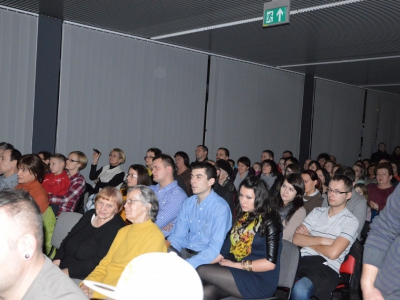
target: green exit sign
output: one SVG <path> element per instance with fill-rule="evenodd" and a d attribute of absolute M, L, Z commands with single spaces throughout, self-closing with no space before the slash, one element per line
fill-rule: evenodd
<path fill-rule="evenodd" d="M 264 4 L 263 27 L 267 27 L 287 24 L 289 23 L 290 15 L 290 0 L 274 0 Z"/>

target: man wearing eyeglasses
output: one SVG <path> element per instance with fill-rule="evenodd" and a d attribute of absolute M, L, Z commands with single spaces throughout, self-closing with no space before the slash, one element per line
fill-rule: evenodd
<path fill-rule="evenodd" d="M 301 252 L 301 256 L 296 276 L 298 280 L 293 288 L 292 297 L 293 300 L 308 299 L 312 296 L 322 299 L 330 299 L 330 295 L 338 283 L 340 266 L 355 240 L 357 236 L 357 231 L 359 223 L 356 217 L 346 208 L 346 204 L 352 195 L 352 182 L 347 176 L 341 175 L 335 175 L 330 182 L 327 191 L 328 195 L 329 207 L 317 207 L 311 212 L 297 229 L 293 238 L 293 243 L 298 246 L 302 247 Z"/>

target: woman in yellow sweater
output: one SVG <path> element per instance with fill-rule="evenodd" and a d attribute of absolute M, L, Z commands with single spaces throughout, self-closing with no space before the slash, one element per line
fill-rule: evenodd
<path fill-rule="evenodd" d="M 121 275 L 124 269 L 130 261 L 141 254 L 153 252 L 166 252 L 167 250 L 165 243 L 165 239 L 163 234 L 154 222 L 158 212 L 158 201 L 156 196 L 152 190 L 142 185 L 138 185 L 128 191 L 125 207 L 126 217 L 132 224 L 121 229 L 114 240 L 106 256 L 102 259 L 97 267 L 85 279 L 106 284 L 116 286 Z M 82 283 L 81 288 L 89 298 L 104 298 L 106 297 L 95 292 L 93 293 Z"/>

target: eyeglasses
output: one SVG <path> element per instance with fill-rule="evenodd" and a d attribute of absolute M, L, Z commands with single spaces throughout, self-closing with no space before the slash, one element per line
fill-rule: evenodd
<path fill-rule="evenodd" d="M 68 157 L 67 161 L 79 163 L 79 161 L 77 160 L 69 159 Z"/>
<path fill-rule="evenodd" d="M 130 206 L 134 203 L 132 202 L 138 202 L 136 201 L 141 202 L 141 200 L 130 199 L 126 201 L 126 203 L 129 207 Z"/>
<path fill-rule="evenodd" d="M 326 189 L 328 195 L 330 192 L 333 192 L 336 196 L 340 194 L 346 194 L 350 192 L 344 192 L 336 190 L 333 190 L 329 188 Z"/>
<path fill-rule="evenodd" d="M 109 154 L 109 157 L 119 158 L 119 155 L 117 155 Z"/>
<path fill-rule="evenodd" d="M 131 173 L 133 174 L 127 174 L 127 178 L 131 177 L 132 178 L 138 178 L 138 175 L 136 174 Z"/>
<path fill-rule="evenodd" d="M 144 160 L 148 159 L 152 159 L 155 157 L 153 156 L 146 156 L 145 155 Z"/>

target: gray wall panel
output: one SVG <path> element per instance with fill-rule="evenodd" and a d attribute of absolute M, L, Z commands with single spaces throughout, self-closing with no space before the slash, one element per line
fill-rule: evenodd
<path fill-rule="evenodd" d="M 375 139 L 376 139 L 377 130 L 379 115 L 379 106 L 380 100 L 379 100 L 381 93 L 376 92 L 372 91 L 368 91 L 367 97 L 367 101 L 365 115 L 365 121 L 364 126 L 363 139 L 362 158 L 370 158 L 371 154 L 376 151 Z"/>
<path fill-rule="evenodd" d="M 314 114 L 312 148 L 312 158 L 316 159 L 319 153 L 326 152 L 336 156 L 338 163 L 350 166 L 357 160 L 360 152 L 362 121 L 364 102 L 364 90 L 362 89 L 336 83 L 323 80 L 317 79 L 316 84 Z"/>
<path fill-rule="evenodd" d="M 30 15 L 9 11 L 4 9 L 0 9 L 0 97 L 1 101 L 0 118 L 0 141 L 6 141 L 12 144 L 23 153 L 31 153 L 32 149 L 32 134 L 36 65 L 36 54 L 37 38 L 38 18 Z"/>
<path fill-rule="evenodd" d="M 206 144 L 211 152 L 209 157 L 214 160 L 216 152 L 219 147 L 225 147 L 230 150 L 232 159 L 236 160 L 242 155 L 248 156 L 252 162 L 260 161 L 261 152 L 266 149 L 272 149 L 275 153 L 275 160 L 278 161 L 283 151 L 289 148 L 298 158 L 302 107 L 302 103 L 304 80 L 304 76 L 222 58 L 211 57 L 210 91 L 207 118 L 207 125 Z"/>
<path fill-rule="evenodd" d="M 103 153 L 98 166 L 108 163 L 108 152 L 115 147 L 123 149 L 127 156 L 127 161 L 123 167 L 126 171 L 131 163 L 144 163 L 143 157 L 149 147 L 157 147 L 172 155 L 179 150 L 186 151 L 192 159 L 196 145 L 201 143 L 204 112 L 207 69 L 207 56 L 171 47 L 67 24 L 63 24 L 63 33 L 59 110 L 57 140 L 57 151 L 67 154 L 73 150 L 80 150 L 89 156 L 91 163 L 92 148 L 96 147 Z M 88 179 L 89 166 L 82 173 Z"/>
<path fill-rule="evenodd" d="M 397 139 L 399 138 L 394 136 L 395 132 L 395 126 L 396 122 L 395 119 L 399 117 L 399 115 L 396 116 L 397 106 L 400 100 L 398 96 L 387 94 L 382 93 L 380 96 L 379 115 L 379 119 L 377 137 L 377 144 L 383 141 L 386 145 L 387 151 L 391 154 L 392 151 L 395 145 L 395 139 L 399 140 Z"/>

